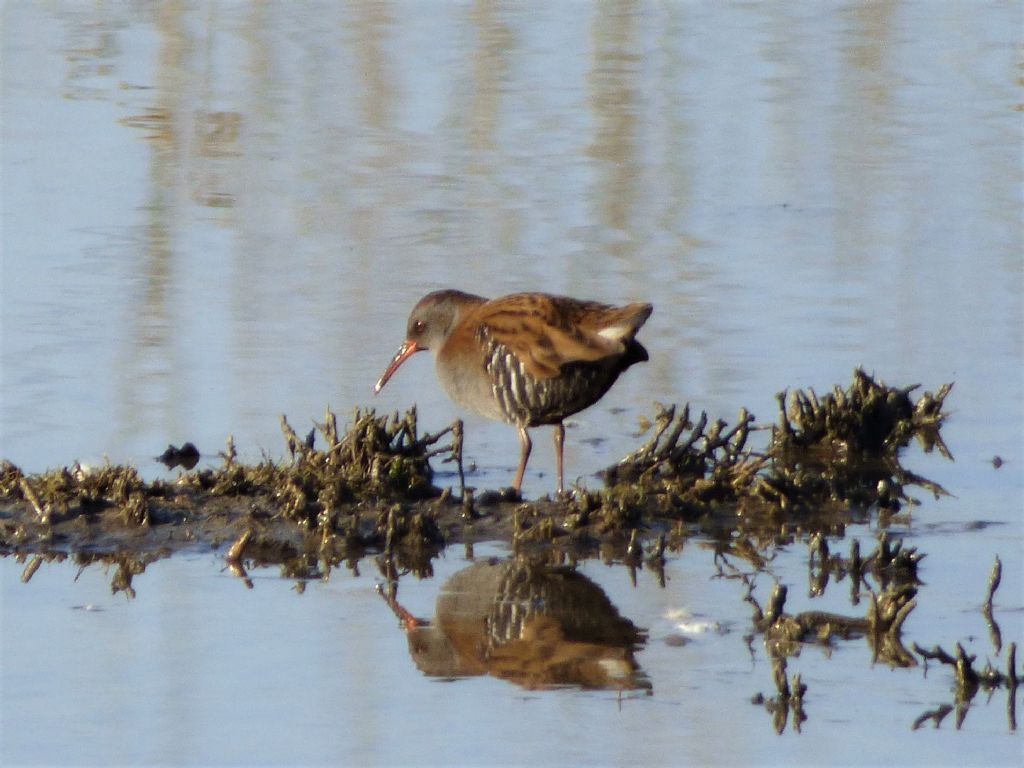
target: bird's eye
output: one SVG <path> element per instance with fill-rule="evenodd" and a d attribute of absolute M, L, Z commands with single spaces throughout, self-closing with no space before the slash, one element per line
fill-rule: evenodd
<path fill-rule="evenodd" d="M 424 331 L 425 327 L 425 323 L 421 320 L 414 321 L 413 330 L 416 334 L 420 334 Z"/>

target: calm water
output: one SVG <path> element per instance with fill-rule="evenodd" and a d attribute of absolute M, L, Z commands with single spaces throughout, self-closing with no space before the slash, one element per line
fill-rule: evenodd
<path fill-rule="evenodd" d="M 1024 280 L 1019 53 L 1024 12 L 1018 2 L 872 2 L 868 3 L 617 2 L 607 5 L 426 2 L 3 4 L 2 277 L 0 299 L 0 455 L 33 472 L 79 460 L 131 462 L 155 478 L 154 454 L 188 439 L 213 455 L 231 433 L 245 458 L 283 454 L 279 413 L 301 431 L 330 404 L 342 415 L 359 404 L 394 410 L 417 402 L 425 429 L 441 428 L 461 413 L 439 392 L 428 356 L 409 362 L 375 402 L 370 388 L 402 339 L 407 311 L 424 292 L 447 285 L 492 295 L 536 288 L 609 301 L 650 300 L 657 309 L 641 335 L 652 360 L 631 370 L 600 404 L 576 417 L 567 437 L 567 475 L 595 487 L 593 473 L 635 447 L 638 418 L 659 402 L 684 402 L 730 420 L 742 405 L 770 422 L 780 388 L 847 383 L 856 364 L 895 384 L 956 382 L 944 435 L 956 461 L 910 452 L 909 466 L 946 486 L 954 496 L 926 503 L 898 533 L 926 553 L 919 606 L 906 626 L 908 644 L 962 643 L 982 661 L 992 654 L 979 610 L 994 555 L 1005 565 L 996 605 L 1006 641 L 1021 641 L 1024 610 Z M 22 586 L 20 564 L 2 559 L 0 762 L 19 763 L 806 763 L 1020 763 L 1021 739 L 1007 728 L 1004 696 L 975 702 L 962 728 L 910 730 L 916 716 L 952 699 L 948 670 L 874 668 L 863 640 L 841 645 L 830 657 L 810 648 L 789 666 L 810 685 L 803 732 L 775 736 L 768 713 L 748 700 L 773 688 L 763 648 L 747 649 L 750 616 L 737 585 L 712 579 L 711 556 L 696 543 L 669 561 L 667 586 L 592 562 L 582 567 L 624 615 L 651 635 L 637 656 L 653 694 L 527 690 L 488 676 L 441 684 L 419 674 L 395 619 L 374 591 L 373 564 L 294 594 L 292 581 L 261 571 L 251 592 L 226 574 L 215 554 L 160 561 L 136 579 L 137 599 L 111 595 L 103 569 L 49 564 Z M 518 454 L 513 429 L 469 419 L 466 440 L 478 487 L 508 485 Z M 812 603 L 806 596 L 806 549 L 780 551 L 769 576 L 789 584 L 793 610 L 819 606 L 854 614 L 844 587 Z M 460 547 L 437 564 L 435 579 L 401 581 L 401 599 L 414 614 L 429 617 L 442 582 L 467 564 Z M 525 494 L 551 491 L 553 456 L 546 430 L 537 434 Z M 678 611 L 695 613 L 724 628 L 676 645 Z M 853 529 L 869 550 L 874 531 Z"/>
<path fill-rule="evenodd" d="M 711 578 L 713 553 L 695 543 L 665 565 L 666 588 L 644 570 L 633 587 L 626 569 L 588 560 L 579 570 L 601 588 L 624 616 L 648 630 L 648 639 L 635 656 L 651 690 L 531 690 L 483 674 L 454 681 L 426 676 L 417 669 L 400 626 L 373 588 L 380 575 L 366 562 L 358 577 L 336 571 L 329 582 L 311 582 L 301 595 L 275 571 L 254 571 L 252 592 L 226 573 L 222 559 L 211 555 L 162 560 L 134 578 L 135 600 L 110 595 L 111 569 L 70 567 L 43 565 L 27 587 L 17 581 L 21 568 L 10 557 L 0 560 L 4 605 L 4 763 L 216 763 L 440 765 L 537 764 L 705 765 L 710 764 L 1005 764 L 1020 755 L 1020 736 L 1008 733 L 1005 692 L 976 698 L 959 732 L 950 713 L 940 729 L 910 729 L 916 718 L 954 700 L 947 669 L 895 670 L 871 663 L 871 651 L 863 639 L 840 643 L 831 654 L 811 645 L 787 665 L 790 674 L 799 672 L 809 688 L 801 731 L 775 736 L 771 715 L 751 698 L 775 696 L 771 667 L 759 640 L 749 647 L 750 615 L 739 582 Z M 983 658 L 990 647 L 977 604 L 983 599 L 985 574 L 964 572 L 964 590 L 929 576 L 905 639 L 929 646 L 963 632 Z M 400 581 L 399 600 L 415 616 L 431 620 L 439 590 L 448 578 L 469 565 L 460 546 L 435 563 L 434 579 Z M 791 585 L 791 609 L 818 608 L 863 616 L 864 606 L 850 608 L 846 582 L 812 602 L 806 596 L 806 572 L 784 554 L 772 572 Z M 1022 637 L 1022 613 L 996 609 L 1005 639 Z M 506 554 L 499 546 L 477 546 L 476 559 Z M 914 540 L 932 553 L 934 538 Z"/>

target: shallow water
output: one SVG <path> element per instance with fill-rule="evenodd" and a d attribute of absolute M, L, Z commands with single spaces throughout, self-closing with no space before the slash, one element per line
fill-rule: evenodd
<path fill-rule="evenodd" d="M 652 360 L 630 370 L 602 402 L 575 417 L 567 435 L 567 474 L 594 488 L 594 473 L 637 445 L 638 416 L 653 414 L 653 401 L 689 403 L 728 420 L 743 406 L 771 422 L 780 388 L 845 384 L 858 364 L 893 384 L 956 382 L 944 435 L 956 461 L 910 452 L 909 467 L 943 484 L 954 496 L 926 502 L 897 533 L 928 554 L 907 640 L 950 648 L 958 639 L 982 661 L 991 650 L 979 610 L 994 555 L 1005 565 L 996 605 L 1006 642 L 1023 637 L 1024 367 L 1020 96 L 1016 55 L 1023 13 L 1015 2 L 828 4 L 618 3 L 598 10 L 572 2 L 523 9 L 490 2 L 289 5 L 5 4 L 3 21 L 2 280 L 0 287 L 0 455 L 31 471 L 108 457 L 159 477 L 153 456 L 188 439 L 212 457 L 232 433 L 244 459 L 283 455 L 280 412 L 302 433 L 325 409 L 419 407 L 422 428 L 436 430 L 462 414 L 441 393 L 426 355 L 409 362 L 376 400 L 370 388 L 401 341 L 408 309 L 425 291 L 448 285 L 491 295 L 541 289 L 608 301 L 651 300 L 656 312 L 640 334 Z M 301 597 L 273 571 L 258 573 L 252 593 L 227 576 L 217 555 L 161 560 L 136 579 L 137 599 L 109 595 L 101 569 L 45 564 L 27 586 L 17 582 L 23 566 L 3 558 L 2 762 L 32 762 L 729 763 L 1008 763 L 1020 759 L 1020 736 L 1008 735 L 1004 693 L 973 705 L 962 728 L 909 729 L 920 712 L 952 700 L 949 672 L 874 668 L 864 640 L 844 644 L 828 659 L 812 648 L 790 665 L 810 686 L 803 732 L 775 737 L 770 716 L 749 697 L 774 691 L 763 649 L 746 650 L 751 617 L 736 585 L 713 579 L 710 555 L 695 546 L 669 559 L 664 590 L 642 572 L 635 589 L 622 566 L 581 565 L 624 615 L 652 634 L 638 655 L 654 695 L 531 690 L 488 677 L 443 684 L 420 676 L 370 574 L 311 585 Z M 508 485 L 518 456 L 514 430 L 470 418 L 466 448 L 477 487 Z M 846 608 L 846 585 L 807 605 L 805 546 L 779 551 L 770 575 L 789 584 L 791 608 Z M 402 579 L 399 594 L 414 614 L 429 616 L 441 581 L 464 564 L 460 548 L 438 563 L 434 580 Z M 730 629 L 673 646 L 667 613 L 686 608 Z M 531 497 L 553 489 L 549 430 L 539 430 L 524 490 Z M 111 734 L 123 724 L 136 736 L 125 743 Z"/>
<path fill-rule="evenodd" d="M 98 565 L 84 569 L 75 582 L 75 567 L 43 565 L 27 586 L 17 582 L 20 568 L 10 557 L 0 560 L 5 616 L 4 673 L 5 762 L 174 763 L 260 762 L 295 764 L 334 762 L 365 764 L 679 764 L 833 762 L 847 764 L 964 764 L 985 755 L 987 764 L 1007 763 L 1020 753 L 1019 737 L 1008 734 L 1005 691 L 974 702 L 959 733 L 950 714 L 941 730 L 910 730 L 915 718 L 953 700 L 948 668 L 894 670 L 872 661 L 865 639 L 842 642 L 830 653 L 810 645 L 787 666 L 808 684 L 802 729 L 775 737 L 771 715 L 751 698 L 775 696 L 770 663 L 759 640 L 748 646 L 750 615 L 739 582 L 711 578 L 713 553 L 694 540 L 683 554 L 668 558 L 663 589 L 650 571 L 640 571 L 633 587 L 627 569 L 587 560 L 578 570 L 601 588 L 623 615 L 649 632 L 635 657 L 651 690 L 584 690 L 574 687 L 532 690 L 489 676 L 431 678 L 417 670 L 398 622 L 374 588 L 381 575 L 365 562 L 358 577 L 337 570 L 327 582 L 310 582 L 301 594 L 275 570 L 255 570 L 251 592 L 226 572 L 220 556 L 181 556 L 153 564 L 133 580 L 135 600 L 109 594 L 109 575 Z M 907 639 L 928 646 L 949 636 L 950 624 L 978 633 L 977 647 L 986 647 L 984 625 L 970 595 L 943 595 L 941 583 L 924 587 Z M 413 615 L 431 620 L 439 588 L 452 574 L 470 565 L 461 546 L 436 561 L 433 579 L 401 578 L 398 598 Z M 805 574 L 790 573 L 784 562 L 776 575 L 790 580 L 792 609 L 814 607 L 863 616 L 864 607 L 850 608 L 847 583 L 834 585 L 809 607 Z M 1005 637 L 1021 637 L 1023 613 L 996 611 Z M 475 558 L 508 555 L 500 545 L 477 545 Z"/>

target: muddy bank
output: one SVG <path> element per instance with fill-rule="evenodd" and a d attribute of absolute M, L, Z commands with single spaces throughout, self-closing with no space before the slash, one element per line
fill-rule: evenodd
<path fill-rule="evenodd" d="M 239 463 L 231 437 L 216 469 L 185 470 L 175 482 L 145 482 L 132 466 L 69 467 L 27 477 L 9 460 L 0 465 L 0 552 L 4 553 L 165 556 L 181 550 L 243 542 L 242 555 L 259 563 L 285 562 L 300 555 L 335 564 L 370 553 L 397 553 L 402 560 L 423 561 L 447 544 L 505 540 L 519 547 L 556 547 L 577 556 L 643 557 L 654 556 L 698 530 L 736 544 L 792 534 L 819 531 L 838 535 L 846 523 L 876 514 L 885 519 L 915 503 L 913 488 L 939 497 L 944 489 L 902 467 L 898 455 L 913 439 L 949 458 L 940 433 L 950 384 L 912 399 L 916 387 L 893 388 L 857 369 L 851 384 L 820 396 L 812 390 L 778 393 L 779 413 L 775 424 L 761 425 L 743 408 L 734 424 L 691 413 L 689 407 L 661 406 L 647 425 L 650 436 L 643 445 L 604 472 L 604 489 L 576 488 L 561 497 L 522 501 L 512 490 L 468 489 L 462 469 L 462 422 L 435 434 L 419 434 L 415 407 L 402 416 L 357 410 L 347 431 L 341 432 L 333 412 L 303 439 L 281 418 L 288 458 L 251 465 Z M 162 461 L 194 467 L 200 457 L 191 444 L 165 452 Z M 452 465 L 459 480 L 456 487 L 436 487 L 432 462 Z"/>

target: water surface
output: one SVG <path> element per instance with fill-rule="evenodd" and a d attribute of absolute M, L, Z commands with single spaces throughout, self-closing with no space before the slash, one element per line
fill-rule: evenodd
<path fill-rule="evenodd" d="M 1024 483 L 1024 295 L 1019 49 L 1024 11 L 1014 2 L 742 3 L 700 2 L 516 5 L 493 2 L 183 4 L 6 3 L 3 17 L 2 258 L 0 277 L 0 455 L 33 472 L 78 461 L 134 462 L 148 478 L 162 473 L 151 457 L 188 439 L 213 456 L 231 433 L 245 459 L 283 455 L 279 413 L 303 433 L 326 409 L 419 407 L 422 428 L 436 430 L 463 414 L 440 393 L 427 355 L 411 361 L 375 401 L 370 388 L 402 339 L 407 311 L 424 292 L 447 285 L 490 295 L 540 289 L 613 302 L 652 301 L 656 311 L 641 334 L 652 360 L 629 371 L 602 402 L 574 418 L 567 435 L 567 476 L 595 488 L 595 472 L 632 449 L 654 401 L 686 403 L 730 420 L 742 405 L 771 422 L 780 388 L 845 384 L 858 364 L 895 384 L 956 382 L 944 435 L 956 461 L 911 452 L 908 465 L 944 485 L 954 496 L 925 503 L 897 533 L 928 553 L 908 640 L 991 653 L 979 610 L 994 555 L 1005 563 L 997 609 L 1007 641 L 1021 638 Z M 962 728 L 910 730 L 914 717 L 951 699 L 949 672 L 874 668 L 863 640 L 789 663 L 809 683 L 808 722 L 778 738 L 765 711 L 748 700 L 773 688 L 763 649 L 747 650 L 750 616 L 736 585 L 714 579 L 710 557 L 697 546 L 669 559 L 667 586 L 589 561 L 581 567 L 650 638 L 636 658 L 652 682 L 652 696 L 566 690 L 531 692 L 489 676 L 442 684 L 418 673 L 396 621 L 374 591 L 373 567 L 295 592 L 291 581 L 265 571 L 248 593 L 213 554 L 159 561 L 138 578 L 136 600 L 110 595 L 102 569 L 47 564 L 24 586 L 21 565 L 2 559 L 3 763 L 693 763 L 1008 763 L 1020 760 L 1020 739 L 1008 730 L 1004 701 L 975 702 Z M 477 487 L 508 485 L 518 456 L 514 429 L 469 418 L 466 448 Z M 430 617 L 441 581 L 467 562 L 449 551 L 430 580 L 402 579 L 400 593 L 414 613 Z M 799 610 L 807 549 L 785 548 L 761 583 L 784 579 Z M 539 429 L 524 492 L 535 497 L 553 489 L 553 450 Z M 674 646 L 667 616 L 685 608 L 729 629 Z M 849 531 L 871 549 L 874 530 Z"/>

